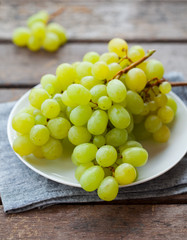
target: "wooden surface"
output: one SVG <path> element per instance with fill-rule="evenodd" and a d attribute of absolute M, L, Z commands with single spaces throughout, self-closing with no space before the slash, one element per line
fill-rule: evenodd
<path fill-rule="evenodd" d="M 86 52 L 92 50 L 101 53 L 107 50 L 107 41 L 116 35 L 129 40 L 130 44 L 135 43 L 140 44 L 146 49 L 157 49 L 156 57 L 162 61 L 167 71 L 181 71 L 187 80 L 187 69 L 186 65 L 187 57 L 187 1 L 175 0 L 137 0 L 133 1 L 113 0 L 97 0 L 93 1 L 79 0 L 55 0 L 51 1 L 37 0 L 0 0 L 0 102 L 17 100 L 31 87 L 37 84 L 44 73 L 54 73 L 57 66 L 63 62 L 73 62 L 81 59 Z M 4 215 L 2 205 L 0 205 L 0 240 L 20 240 L 71 239 L 125 239 L 180 240 L 187 240 L 187 231 L 186 227 L 187 217 L 187 194 L 169 197 L 116 201 L 109 203 L 85 204 L 77 204 L 56 206 L 41 210 L 34 210 L 19 214 Z M 68 31 L 70 41 L 56 53 L 51 54 L 43 51 L 33 53 L 24 48 L 17 48 L 11 44 L 11 31 L 17 26 L 24 25 L 27 17 L 38 10 L 47 9 L 52 12 L 62 6 L 65 8 L 62 15 L 56 18 L 57 22 L 62 23 Z"/>

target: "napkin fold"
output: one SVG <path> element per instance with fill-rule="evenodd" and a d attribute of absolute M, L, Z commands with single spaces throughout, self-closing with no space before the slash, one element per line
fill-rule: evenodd
<path fill-rule="evenodd" d="M 17 157 L 11 148 L 8 140 L 6 131 L 7 125 L 7 120 L 10 112 L 15 103 L 15 102 L 6 103 L 0 104 L 0 193 L 5 213 L 16 213 L 25 211 L 36 208 L 43 208 L 51 205 L 63 203 L 73 203 L 96 202 L 102 201 L 98 197 L 96 192 L 87 193 L 83 189 L 60 184 L 45 178 L 36 173 L 23 164 Z M 176 166 L 166 173 L 155 179 L 139 185 L 120 189 L 116 200 L 133 199 L 139 199 L 175 195 L 187 192 L 187 156 L 185 156 Z M 173 89 L 176 94 L 187 104 L 187 88 L 183 87 L 178 87 Z M 182 73 L 172 72 L 165 75 L 165 77 L 171 81 L 183 81 Z"/>

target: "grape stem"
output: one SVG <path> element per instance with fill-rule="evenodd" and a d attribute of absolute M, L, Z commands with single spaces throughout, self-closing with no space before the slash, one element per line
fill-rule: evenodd
<path fill-rule="evenodd" d="M 60 8 L 54 12 L 50 14 L 48 22 L 49 21 L 50 21 L 54 18 L 60 15 L 65 9 L 66 8 L 62 7 Z"/>
<path fill-rule="evenodd" d="M 150 80 L 147 82 L 147 83 L 145 88 L 149 87 L 158 86 L 163 82 L 168 82 L 170 83 L 172 87 L 185 86 L 187 86 L 187 82 L 171 82 L 168 80 L 164 78 L 163 78 L 159 80 L 158 78 L 154 78 Z M 156 80 L 156 82 L 152 83 L 151 82 L 153 81 Z"/>

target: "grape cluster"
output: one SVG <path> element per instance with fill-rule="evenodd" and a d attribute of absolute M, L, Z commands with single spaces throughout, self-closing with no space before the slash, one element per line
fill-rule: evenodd
<path fill-rule="evenodd" d="M 13 144 L 13 149 L 22 156 L 32 154 L 39 158 L 54 159 L 62 156 L 63 150 L 63 141 L 67 138 L 75 146 L 72 155 L 72 161 L 76 166 L 75 177 L 80 183 L 83 189 L 89 192 L 97 189 L 98 195 L 101 199 L 108 201 L 115 199 L 120 185 L 126 185 L 135 181 L 138 174 L 137 168 L 145 165 L 148 159 L 148 153 L 137 140 L 146 138 L 152 135 L 156 142 L 165 142 L 169 139 L 170 131 L 167 125 L 173 120 L 177 107 L 174 99 L 167 95 L 171 89 L 171 85 L 163 79 L 164 69 L 162 63 L 155 59 L 147 60 L 148 57 L 141 46 L 134 46 L 129 49 L 127 43 L 123 39 L 113 38 L 108 45 L 109 52 L 100 55 L 95 52 L 89 52 L 84 55 L 82 62 L 76 62 L 72 64 L 64 63 L 58 66 L 56 70 L 56 75 L 46 74 L 40 79 L 41 87 L 33 88 L 29 95 L 30 106 L 23 109 L 13 118 L 12 127 L 19 133 Z"/>
<path fill-rule="evenodd" d="M 12 39 L 14 44 L 20 47 L 27 47 L 32 51 L 37 51 L 42 48 L 47 51 L 52 52 L 56 51 L 62 45 L 67 41 L 66 32 L 65 30 L 60 24 L 52 22 L 48 24 L 49 18 L 50 20 L 50 15 L 45 11 L 41 11 L 37 13 L 28 18 L 27 23 L 28 27 L 20 27 L 14 30 Z"/>

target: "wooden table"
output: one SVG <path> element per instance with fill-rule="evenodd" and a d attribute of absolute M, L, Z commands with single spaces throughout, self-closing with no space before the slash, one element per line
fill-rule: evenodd
<path fill-rule="evenodd" d="M 135 43 L 141 44 L 146 49 L 154 48 L 158 50 L 155 56 L 162 61 L 167 71 L 180 71 L 187 75 L 186 61 L 187 57 L 187 0 L 152 0 L 148 1 L 140 0 L 128 1 L 116 0 L 99 0 L 91 1 L 81 0 L 63 1 L 55 0 L 51 1 L 37 0 L 28 1 L 22 0 L 1 0 L 0 6 L 0 102 L 16 100 L 30 88 L 39 82 L 42 75 L 46 73 L 54 73 L 57 66 L 63 62 L 72 62 L 80 60 L 87 51 L 94 50 L 101 53 L 107 50 L 107 41 L 116 36 L 126 39 L 131 45 Z M 187 194 L 170 197 L 136 200 L 115 201 L 110 203 L 88 204 L 73 204 L 53 206 L 43 210 L 34 210 L 19 214 L 4 215 L 2 205 L 0 205 L 0 240 L 21 239 L 25 240 L 42 239 L 56 240 L 69 239 L 142 239 L 163 239 L 176 240 L 187 239 L 186 223 L 187 219 Z M 14 28 L 24 24 L 27 17 L 39 10 L 46 9 L 52 12 L 63 6 L 64 10 L 62 15 L 56 18 L 57 22 L 62 23 L 68 31 L 69 37 L 68 43 L 57 52 L 52 54 L 41 51 L 35 54 L 25 49 L 15 47 L 11 42 L 11 34 Z"/>

